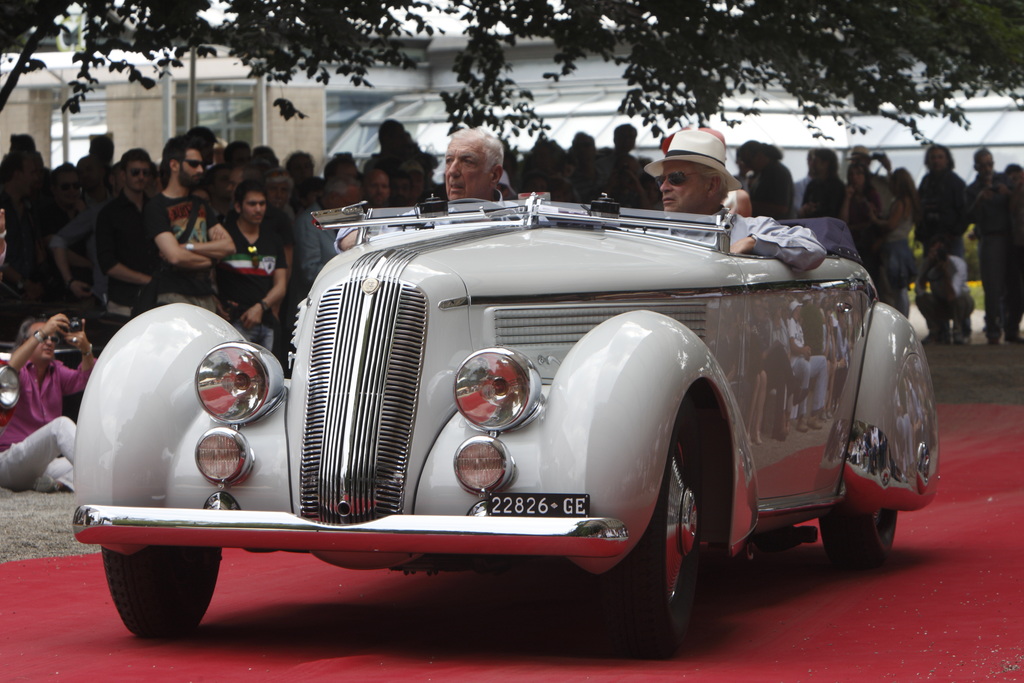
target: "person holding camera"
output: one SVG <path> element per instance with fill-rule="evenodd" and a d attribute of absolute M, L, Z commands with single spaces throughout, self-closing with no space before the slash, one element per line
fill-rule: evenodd
<path fill-rule="evenodd" d="M 967 282 L 967 265 L 963 258 L 950 253 L 949 237 L 937 239 L 933 242 L 923 264 L 917 285 L 916 303 L 926 321 L 929 333 L 922 343 L 944 343 L 965 344 L 970 343 L 964 330 L 964 324 L 975 308 Z M 950 339 L 950 320 L 954 329 Z"/>
<path fill-rule="evenodd" d="M 59 313 L 48 319 L 25 319 L 20 328 L 8 365 L 19 373 L 21 395 L 13 416 L 0 438 L 0 486 L 16 491 L 32 489 L 43 492 L 73 490 L 73 470 L 76 423 L 62 414 L 63 397 L 83 390 L 95 364 L 95 357 L 81 320 Z M 82 359 L 78 369 L 69 368 L 54 358 L 56 347 L 62 340 L 80 350 Z"/>
<path fill-rule="evenodd" d="M 882 211 L 879 217 L 886 218 L 895 198 L 890 183 L 890 178 L 893 171 L 891 161 L 884 152 L 872 152 L 866 147 L 858 144 L 851 149 L 847 158 L 848 163 L 852 165 L 856 164 L 862 166 L 866 169 L 868 181 L 878 195 L 881 203 Z"/>

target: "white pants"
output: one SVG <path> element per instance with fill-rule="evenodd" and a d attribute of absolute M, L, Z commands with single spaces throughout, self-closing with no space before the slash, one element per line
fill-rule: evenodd
<path fill-rule="evenodd" d="M 828 377 L 828 368 L 827 359 L 820 354 L 809 358 L 797 357 L 791 360 L 792 370 L 799 385 L 803 396 L 802 400 L 792 406 L 791 418 L 799 417 L 822 410 L 827 389 Z"/>
<path fill-rule="evenodd" d="M 30 490 L 41 475 L 46 474 L 69 488 L 73 488 L 73 470 L 76 423 L 68 417 L 60 417 L 48 423 L 28 436 L 24 441 L 14 444 L 6 451 L 0 454 L 0 486 L 16 491 Z"/>

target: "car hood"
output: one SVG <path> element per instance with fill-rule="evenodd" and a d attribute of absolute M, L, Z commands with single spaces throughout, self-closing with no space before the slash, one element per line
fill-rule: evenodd
<path fill-rule="evenodd" d="M 466 293 L 473 299 L 518 296 L 540 296 L 565 293 L 658 291 L 669 289 L 718 288 L 742 283 L 740 271 L 735 267 L 734 258 L 703 247 L 690 245 L 662 235 L 586 229 L 533 228 L 510 230 L 467 230 L 460 233 L 381 236 L 333 260 L 321 275 L 321 284 L 344 279 L 353 260 L 370 251 L 390 250 L 415 252 L 401 278 L 413 284 L 444 274 L 455 275 L 464 282 Z"/>

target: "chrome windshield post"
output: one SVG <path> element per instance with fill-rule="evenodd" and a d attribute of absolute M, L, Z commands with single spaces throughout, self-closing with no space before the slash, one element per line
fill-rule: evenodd
<path fill-rule="evenodd" d="M 716 226 L 720 231 L 717 237 L 717 249 L 723 253 L 730 253 L 731 247 L 731 232 L 734 215 L 730 212 L 724 210 L 716 214 Z"/>

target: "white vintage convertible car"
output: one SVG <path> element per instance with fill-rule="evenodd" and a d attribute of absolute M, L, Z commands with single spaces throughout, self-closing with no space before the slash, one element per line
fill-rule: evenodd
<path fill-rule="evenodd" d="M 172 636 L 197 627 L 212 597 L 222 548 L 301 551 L 342 568 L 418 570 L 480 569 L 529 558 L 562 557 L 603 578 L 608 626 L 626 653 L 640 657 L 670 657 L 684 638 L 693 601 L 701 552 L 741 555 L 783 549 L 821 538 L 831 562 L 845 569 L 880 565 L 891 550 L 898 511 L 919 509 L 934 497 L 938 475 L 937 423 L 927 362 L 908 320 L 879 301 L 842 224 L 816 227 L 831 254 L 815 271 L 796 272 L 777 260 L 729 253 L 729 216 L 694 216 L 622 209 L 606 199 L 589 206 L 553 204 L 534 196 L 513 203 L 427 203 L 413 209 L 366 213 L 359 206 L 318 214 L 323 228 L 358 228 L 360 243 L 325 266 L 299 312 L 289 374 L 267 350 L 241 340 L 229 323 L 203 310 L 179 304 L 155 309 L 124 326 L 102 353 L 84 397 L 78 430 L 75 531 L 80 542 L 101 545 L 112 597 L 126 626 L 139 636 Z"/>

